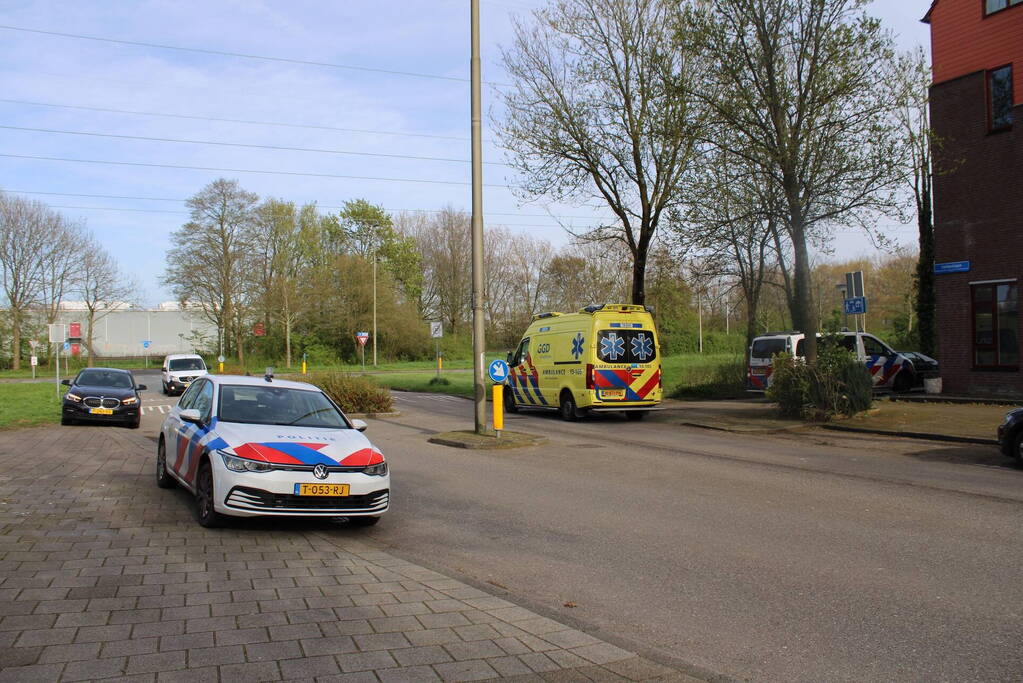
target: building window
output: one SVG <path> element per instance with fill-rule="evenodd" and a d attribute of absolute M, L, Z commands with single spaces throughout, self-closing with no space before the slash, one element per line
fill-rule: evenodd
<path fill-rule="evenodd" d="M 985 14 L 991 14 L 1007 8 L 1007 7 L 1016 5 L 1023 4 L 1023 0 L 984 0 L 985 6 Z"/>
<path fill-rule="evenodd" d="M 989 128 L 993 131 L 1011 128 L 1013 123 L 1013 94 L 1012 69 L 1011 65 L 988 71 L 988 94 Z"/>
<path fill-rule="evenodd" d="M 1019 369 L 1019 340 L 1017 283 L 993 283 L 974 285 L 972 290 L 974 367 L 980 369 Z"/>

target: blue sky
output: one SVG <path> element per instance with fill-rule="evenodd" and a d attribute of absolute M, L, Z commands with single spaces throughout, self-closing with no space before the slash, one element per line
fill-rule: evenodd
<path fill-rule="evenodd" d="M 395 0 L 375 3 L 311 0 L 143 0 L 22 2 L 5 0 L 2 23 L 6 26 L 441 76 L 431 78 L 185 52 L 0 29 L 0 94 L 0 113 L 0 126 L 432 157 L 469 160 L 469 96 L 468 83 L 468 0 Z M 0 128 L 2 154 L 448 182 L 428 183 L 208 171 L 52 161 L 0 157 L 0 188 L 10 191 L 127 197 L 135 199 L 29 194 L 84 222 L 143 288 L 141 299 L 150 304 L 171 298 L 159 284 L 171 232 L 185 220 L 183 200 L 217 177 L 236 178 L 252 192 L 329 207 L 359 197 L 391 209 L 470 208 L 469 163 L 227 147 L 82 136 Z M 578 217 L 608 215 L 598 208 L 519 202 L 506 186 L 514 180 L 503 165 L 484 166 L 486 220 L 563 244 L 568 239 L 552 215 Z M 544 4 L 541 0 L 481 0 L 483 78 L 496 83 L 505 79 L 497 60 L 499 45 L 510 42 L 512 17 Z M 928 43 L 927 27 L 919 23 L 931 0 L 874 0 L 869 10 L 897 34 L 901 49 Z M 851 257 L 873 253 L 865 235 L 843 231 L 835 242 L 836 254 Z M 346 131 L 188 119 L 181 115 L 352 129 Z M 24 102 L 168 114 L 176 116 L 135 115 L 30 104 Z M 501 151 L 488 143 L 484 151 L 487 162 L 501 162 Z M 894 235 L 911 246 L 915 229 L 905 225 Z M 565 221 L 577 227 L 592 224 L 586 217 Z"/>

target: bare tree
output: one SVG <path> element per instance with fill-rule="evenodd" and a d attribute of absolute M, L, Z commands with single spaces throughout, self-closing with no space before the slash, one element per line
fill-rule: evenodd
<path fill-rule="evenodd" d="M 54 230 L 60 223 L 59 216 L 43 204 L 0 193 L 0 281 L 11 321 L 12 368 L 18 370 L 21 366 L 23 335 L 31 309 L 39 304 L 43 293 L 51 241 L 56 236 Z"/>
<path fill-rule="evenodd" d="M 250 265 L 251 248 L 246 238 L 253 218 L 253 210 L 258 198 L 255 194 L 242 190 L 237 181 L 220 179 L 212 182 L 187 201 L 192 219 L 171 235 L 172 246 L 168 253 L 168 264 L 163 279 L 181 302 L 195 305 L 211 323 L 215 324 L 225 337 L 233 340 L 238 362 L 244 363 L 242 314 L 246 295 L 247 270 Z"/>
<path fill-rule="evenodd" d="M 468 318 L 470 307 L 471 272 L 470 267 L 471 258 L 470 217 L 464 212 L 448 207 L 416 226 L 414 237 L 421 255 L 424 278 L 421 309 L 428 318 L 442 320 L 453 335 Z"/>
<path fill-rule="evenodd" d="M 551 8 L 535 10 L 532 24 L 516 24 L 514 45 L 503 52 L 503 62 L 515 85 L 500 95 L 507 115 L 498 124 L 499 137 L 510 152 L 512 166 L 522 174 L 522 189 L 527 195 L 579 200 L 594 198 L 610 207 L 616 221 L 583 235 L 590 240 L 617 240 L 627 245 L 632 257 L 632 302 L 644 304 L 647 254 L 663 214 L 678 198 L 675 187 L 695 152 L 702 116 L 690 89 L 697 69 L 691 52 L 671 44 L 670 3 L 662 0 L 557 0 Z"/>
<path fill-rule="evenodd" d="M 915 307 L 920 351 L 926 355 L 935 356 L 934 243 L 932 201 L 932 146 L 934 142 L 929 117 L 929 89 L 932 78 L 929 61 L 922 47 L 913 52 L 902 56 L 898 63 L 894 77 L 900 92 L 898 120 L 908 144 L 908 152 L 906 174 L 914 197 L 919 233 L 919 252 L 916 273 L 916 288 Z"/>
<path fill-rule="evenodd" d="M 806 359 L 815 363 L 818 321 L 811 303 L 809 243 L 815 231 L 825 232 L 837 224 L 857 224 L 869 230 L 869 220 L 881 212 L 891 212 L 896 204 L 900 173 L 901 141 L 893 121 L 895 98 L 883 66 L 893 59 L 892 38 L 877 22 L 861 13 L 868 0 L 720 0 L 702 5 L 685 16 L 699 27 L 695 33 L 680 29 L 680 44 L 701 43 L 710 65 L 703 94 L 718 123 L 730 129 L 736 142 L 727 151 L 760 168 L 762 175 L 778 185 L 784 202 L 783 224 L 794 258 L 793 323 L 806 334 Z"/>
<path fill-rule="evenodd" d="M 137 286 L 121 272 L 114 260 L 90 234 L 78 247 L 76 266 L 77 279 L 75 286 L 85 305 L 87 319 L 86 342 L 88 366 L 93 366 L 95 357 L 94 344 L 96 323 L 127 302 L 137 290 Z"/>

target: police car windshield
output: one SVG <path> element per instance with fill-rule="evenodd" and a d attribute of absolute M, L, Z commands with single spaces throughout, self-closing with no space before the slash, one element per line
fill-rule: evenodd
<path fill-rule="evenodd" d="M 80 386 L 121 388 L 128 389 L 133 388 L 133 382 L 132 378 L 128 373 L 124 372 L 97 370 L 83 370 L 75 383 Z"/>
<path fill-rule="evenodd" d="M 203 360 L 199 358 L 187 358 L 183 359 L 173 359 L 169 361 L 168 366 L 169 370 L 174 371 L 204 370 L 205 366 Z"/>
<path fill-rule="evenodd" d="M 275 386 L 226 385 L 221 387 L 217 415 L 219 421 L 238 423 L 280 425 L 303 427 L 340 429 L 349 428 L 348 423 L 330 401 L 319 391 L 301 390 Z"/>
<path fill-rule="evenodd" d="M 776 354 L 786 352 L 786 342 L 784 338 L 774 338 L 772 339 L 759 339 L 754 341 L 751 350 L 751 357 L 760 360 L 770 360 Z"/>

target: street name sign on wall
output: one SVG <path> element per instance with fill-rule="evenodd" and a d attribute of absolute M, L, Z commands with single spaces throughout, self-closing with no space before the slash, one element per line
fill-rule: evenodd
<path fill-rule="evenodd" d="M 937 263 L 934 264 L 934 274 L 944 274 L 969 272 L 971 267 L 971 262 L 967 260 L 968 261 L 960 261 Z"/>
<path fill-rule="evenodd" d="M 867 301 L 866 297 L 852 297 L 844 300 L 844 313 L 848 315 L 863 315 L 867 313 Z"/>

